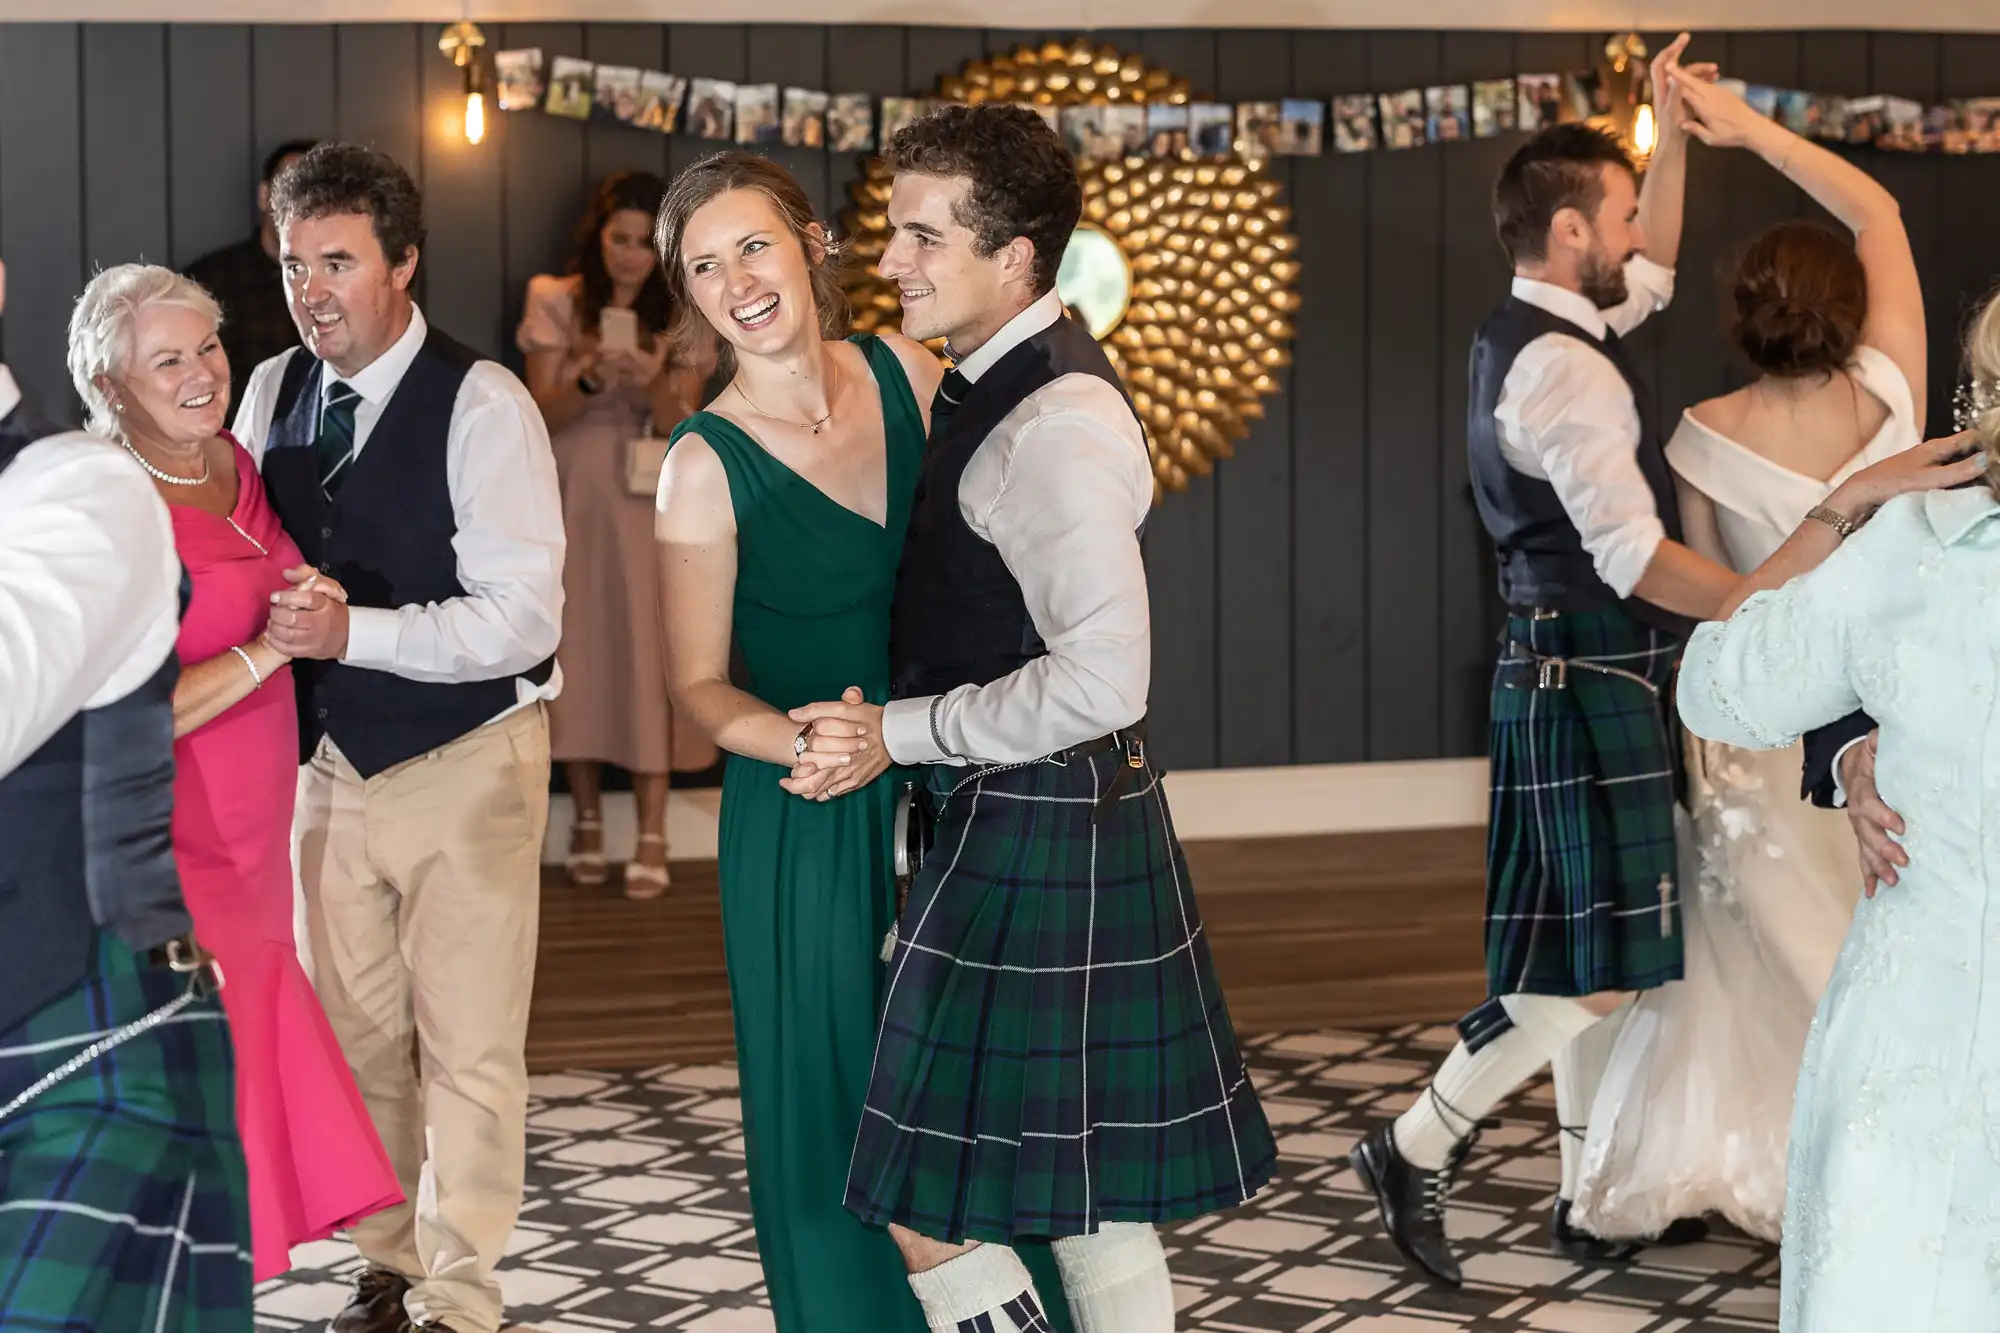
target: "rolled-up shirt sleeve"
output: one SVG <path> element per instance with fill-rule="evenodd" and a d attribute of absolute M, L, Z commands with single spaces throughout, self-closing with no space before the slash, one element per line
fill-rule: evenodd
<path fill-rule="evenodd" d="M 423 681 L 443 683 L 495 679 L 527 671 L 555 653 L 560 636 L 565 538 L 555 465 L 546 426 L 527 391 L 512 375 L 493 363 L 481 363 L 467 377 L 448 441 L 447 468 L 457 531 L 452 541 L 464 595 L 424 605 L 350 609 L 346 663 Z"/>
<path fill-rule="evenodd" d="M 1146 711 L 1151 659 L 1148 591 L 1138 531 L 1151 502 L 1151 474 L 1137 426 L 1107 386 L 1095 410 L 1058 409 L 1043 412 L 1016 435 L 1004 483 L 973 521 L 974 531 L 992 543 L 1018 584 L 1046 654 L 986 686 L 963 686 L 945 695 L 894 702 L 885 711 L 884 742 L 898 762 L 1026 762 L 1135 724 Z M 1076 384 L 1051 395 L 1086 399 L 1097 390 Z"/>
<path fill-rule="evenodd" d="M 1627 262 L 1624 268 L 1628 292 L 1626 300 L 1616 307 L 1602 312 L 1607 326 L 1622 336 L 1631 333 L 1653 315 L 1662 311 L 1671 303 L 1675 289 L 1675 271 L 1652 261 L 1641 255 Z"/>
<path fill-rule="evenodd" d="M 1577 531 L 1599 577 L 1620 597 L 1630 596 L 1666 536 L 1655 499 L 1636 459 L 1642 433 L 1632 393 L 1612 361 L 1575 339 L 1558 333 L 1539 338 L 1517 358 L 1504 387 L 1499 413 L 1516 427 L 1516 446 L 1532 454 Z"/>

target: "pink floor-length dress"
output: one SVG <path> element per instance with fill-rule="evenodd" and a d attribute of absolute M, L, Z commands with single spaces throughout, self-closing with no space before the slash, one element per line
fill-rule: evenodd
<path fill-rule="evenodd" d="M 294 945 L 291 831 L 299 759 L 296 700 L 289 666 L 233 707 L 177 741 L 173 841 L 195 933 L 223 970 L 222 998 L 236 1048 L 237 1114 L 248 1165 L 255 1279 L 261 1281 L 287 1270 L 291 1246 L 327 1237 L 351 1222 L 403 1200 L 401 1189 Z M 176 650 L 184 668 L 254 639 L 265 628 L 272 593 L 286 586 L 282 571 L 303 563 L 299 551 L 280 526 L 249 455 L 237 445 L 238 502 L 227 519 L 181 504 L 171 508 L 178 552 L 193 585 Z"/>

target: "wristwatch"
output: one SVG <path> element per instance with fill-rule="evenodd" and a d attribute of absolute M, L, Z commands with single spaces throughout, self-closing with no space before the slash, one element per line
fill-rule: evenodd
<path fill-rule="evenodd" d="M 579 391 L 588 396 L 594 396 L 600 394 L 603 390 L 603 385 L 591 377 L 587 371 L 578 375 L 575 382 Z"/>
<path fill-rule="evenodd" d="M 1858 524 L 1827 506 L 1818 506 L 1808 511 L 1805 517 L 1810 520 L 1816 520 L 1833 529 L 1842 540 L 1852 536 L 1858 529 Z"/>
<path fill-rule="evenodd" d="M 809 740 L 814 730 L 814 723 L 808 722 L 799 732 L 795 738 L 794 747 L 795 759 L 802 759 L 808 748 Z"/>

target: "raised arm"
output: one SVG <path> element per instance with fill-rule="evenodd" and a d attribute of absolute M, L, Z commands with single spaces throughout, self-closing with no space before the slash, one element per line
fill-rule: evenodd
<path fill-rule="evenodd" d="M 726 470 L 710 445 L 698 434 L 689 433 L 673 444 L 664 463 L 656 521 L 670 693 L 679 715 L 693 722 L 723 750 L 790 769 L 796 760 L 794 745 L 802 724 L 730 683 L 730 664 L 735 586 L 738 569 L 736 524 Z"/>
<path fill-rule="evenodd" d="M 1656 109 L 1657 142 L 1647 163 L 1638 206 L 1638 222 L 1645 241 L 1645 257 L 1668 270 L 1676 267 L 1683 229 L 1688 134 L 1679 111 L 1676 90 L 1679 81 L 1700 82 L 1714 74 L 1708 66 L 1698 66 L 1683 71 L 1678 60 L 1691 38 L 1684 32 L 1654 57 L 1650 70 Z"/>
<path fill-rule="evenodd" d="M 1915 400 L 1917 432 L 1924 431 L 1927 365 L 1927 339 L 1921 286 L 1897 200 L 1879 182 L 1851 163 L 1751 110 L 1734 92 L 1676 71 L 1668 76 L 1678 90 L 1690 134 L 1713 146 L 1747 148 L 1791 180 L 1851 231 L 1867 277 L 1868 310 L 1861 341 L 1886 353 L 1902 370 Z"/>

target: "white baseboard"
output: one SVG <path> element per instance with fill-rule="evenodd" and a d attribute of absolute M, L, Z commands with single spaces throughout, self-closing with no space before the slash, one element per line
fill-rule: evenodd
<path fill-rule="evenodd" d="M 1167 790 L 1177 831 L 1187 841 L 1483 826 L 1488 816 L 1487 760 L 1477 759 L 1180 771 L 1168 775 Z M 671 854 L 677 860 L 712 860 L 716 853 L 720 790 L 700 789 L 670 794 L 667 835 Z M 631 857 L 636 835 L 634 804 L 629 792 L 605 793 L 605 854 L 615 862 Z M 543 862 L 560 865 L 568 845 L 573 809 L 569 796 L 553 798 Z"/>

